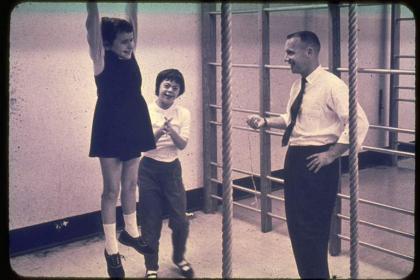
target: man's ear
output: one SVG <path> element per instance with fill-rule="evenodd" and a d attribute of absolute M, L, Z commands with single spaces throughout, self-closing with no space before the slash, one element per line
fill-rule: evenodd
<path fill-rule="evenodd" d="M 313 48 L 309 46 L 308 48 L 307 46 L 307 52 L 308 56 L 312 56 L 316 53 L 315 52 Z"/>

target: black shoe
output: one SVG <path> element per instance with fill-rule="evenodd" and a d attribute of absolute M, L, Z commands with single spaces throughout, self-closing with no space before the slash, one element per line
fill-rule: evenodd
<path fill-rule="evenodd" d="M 158 276 L 157 271 L 147 270 L 145 276 L 145 278 L 150 279 L 154 279 L 158 278 Z"/>
<path fill-rule="evenodd" d="M 121 262 L 121 258 L 119 253 L 110 255 L 107 254 L 106 249 L 104 252 L 106 261 L 107 263 L 107 267 L 108 275 L 112 278 L 123 278 L 125 277 L 125 273 Z"/>
<path fill-rule="evenodd" d="M 192 268 L 190 263 L 189 263 L 185 260 L 182 261 L 178 263 L 175 263 L 175 264 L 179 270 L 179 273 L 186 278 L 190 279 L 194 277 L 194 272 Z"/>
<path fill-rule="evenodd" d="M 119 236 L 118 240 L 123 244 L 131 247 L 141 254 L 153 254 L 155 251 L 143 240 L 141 236 L 140 236 L 136 238 L 131 237 L 124 229 Z"/>

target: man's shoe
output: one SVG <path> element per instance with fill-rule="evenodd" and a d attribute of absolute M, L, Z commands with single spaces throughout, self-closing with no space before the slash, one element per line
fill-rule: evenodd
<path fill-rule="evenodd" d="M 125 277 L 125 273 L 121 262 L 121 258 L 119 253 L 110 255 L 107 254 L 106 249 L 104 252 L 106 261 L 107 263 L 107 269 L 108 275 L 112 278 L 123 278 Z"/>
<path fill-rule="evenodd" d="M 158 278 L 157 271 L 149 270 L 147 270 L 145 276 L 145 278 L 150 279 L 154 279 Z"/>
<path fill-rule="evenodd" d="M 182 261 L 178 263 L 175 263 L 175 264 L 179 270 L 180 274 L 186 278 L 190 279 L 194 277 L 194 272 L 190 264 L 185 260 Z"/>
<path fill-rule="evenodd" d="M 119 236 L 118 240 L 123 244 L 131 247 L 141 254 L 153 254 L 154 250 L 143 240 L 141 236 L 137 237 L 138 238 L 131 237 L 124 229 Z"/>

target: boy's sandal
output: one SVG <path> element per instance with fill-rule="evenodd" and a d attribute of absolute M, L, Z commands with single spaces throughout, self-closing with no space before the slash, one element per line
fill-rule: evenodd
<path fill-rule="evenodd" d="M 190 279 L 194 277 L 194 272 L 190 264 L 185 260 L 184 260 L 179 263 L 175 263 L 175 264 L 178 268 L 181 275 L 182 275 L 186 278 L 188 278 Z"/>
<path fill-rule="evenodd" d="M 148 270 L 147 272 L 146 270 L 146 273 L 145 278 L 150 279 L 156 279 L 157 277 L 157 271 Z"/>

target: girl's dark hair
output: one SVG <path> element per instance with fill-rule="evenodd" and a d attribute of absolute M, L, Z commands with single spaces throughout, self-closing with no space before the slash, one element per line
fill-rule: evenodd
<path fill-rule="evenodd" d="M 118 33 L 123 32 L 130 33 L 134 31 L 133 27 L 131 23 L 124 19 L 116 18 L 102 17 L 101 20 L 101 30 L 103 42 L 104 47 L 105 46 L 111 46 L 116 37 Z"/>
<path fill-rule="evenodd" d="M 156 82 L 155 93 L 158 97 L 159 93 L 159 88 L 162 81 L 166 80 L 173 81 L 179 84 L 180 88 L 179 95 L 177 96 L 181 96 L 184 93 L 185 89 L 185 84 L 184 79 L 182 74 L 179 70 L 175 69 L 167 69 L 162 71 L 157 75 Z"/>

